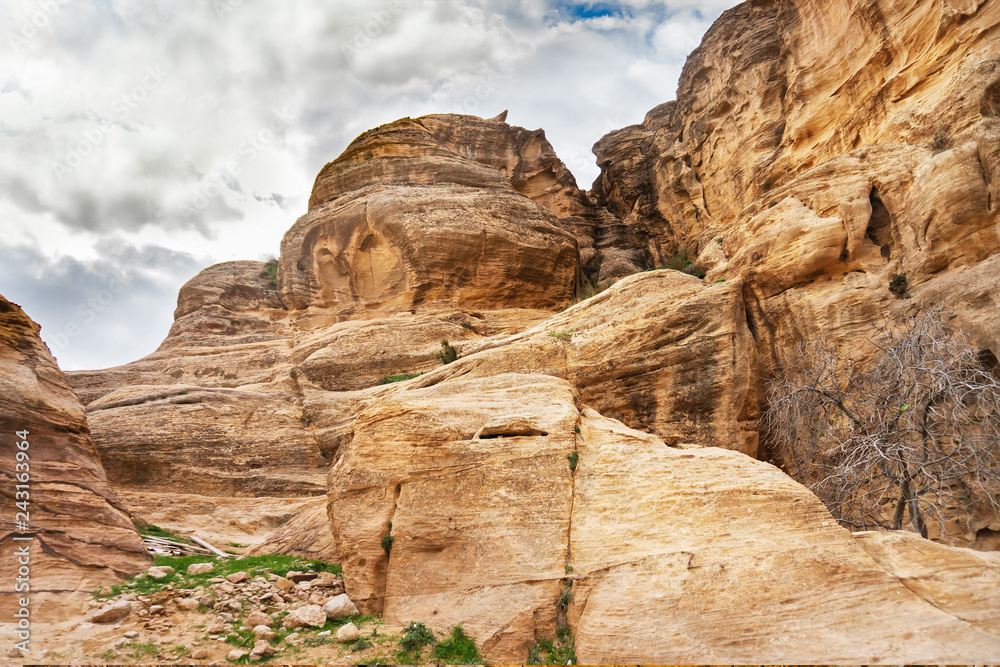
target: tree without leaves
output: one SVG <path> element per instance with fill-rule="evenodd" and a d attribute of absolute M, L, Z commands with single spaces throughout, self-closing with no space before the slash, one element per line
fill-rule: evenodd
<path fill-rule="evenodd" d="M 805 481 L 840 522 L 853 529 L 882 528 L 902 529 L 907 513 L 912 530 L 927 537 L 927 517 L 932 516 L 944 526 L 946 509 L 971 514 L 976 505 L 1000 512 L 997 494 L 1000 484 L 1000 383 L 956 330 L 944 323 L 934 311 L 881 330 L 873 342 L 880 352 L 871 363 L 863 365 L 838 352 L 823 339 L 801 344 L 797 354 L 770 385 L 769 405 L 763 420 L 765 431 L 796 478 Z"/>

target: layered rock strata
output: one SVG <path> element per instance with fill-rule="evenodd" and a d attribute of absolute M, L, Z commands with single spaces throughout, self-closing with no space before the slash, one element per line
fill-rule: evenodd
<path fill-rule="evenodd" d="M 0 622 L 11 623 L 23 597 L 30 599 L 30 620 L 52 620 L 68 614 L 90 598 L 93 590 L 141 571 L 150 562 L 141 539 L 108 481 L 96 448 L 90 436 L 83 407 L 66 382 L 49 351 L 39 338 L 39 328 L 19 307 L 0 296 L 0 433 L 4 443 L 0 457 L 0 472 L 3 513 L 0 517 L 0 609 Z M 26 547 L 29 553 L 25 560 L 15 552 Z M 29 541 L 15 541 L 15 535 L 30 535 Z M 21 566 L 25 565 L 29 574 L 18 579 Z M 18 581 L 30 587 L 18 591 Z M 27 441 L 27 449 L 17 445 Z"/>
<path fill-rule="evenodd" d="M 893 662 L 985 659 L 1000 650 L 1000 634 L 990 624 L 994 597 L 964 588 L 976 572 L 984 582 L 1000 573 L 994 560 L 934 544 L 933 548 L 962 558 L 943 568 L 941 584 L 919 588 L 879 558 L 877 563 L 810 493 L 777 469 L 736 452 L 715 448 L 669 447 L 655 437 L 628 428 L 585 407 L 572 384 L 549 376 L 506 373 L 489 377 L 458 376 L 421 387 L 413 382 L 374 401 L 356 417 L 354 437 L 330 472 L 329 509 L 350 595 L 367 612 L 382 611 L 389 622 L 421 621 L 441 631 L 460 623 L 491 661 L 523 662 L 537 639 L 555 636 L 562 601 L 570 600 L 565 616 L 576 638 L 576 654 L 582 663 L 642 662 L 704 664 L 749 662 Z M 911 566 L 925 576 L 930 563 L 917 557 Z"/>
<path fill-rule="evenodd" d="M 675 100 L 651 110 L 642 124 L 610 133 L 594 146 L 602 172 L 591 191 L 597 201 L 651 240 L 647 251 L 664 261 L 683 249 L 708 282 L 742 280 L 748 325 L 755 339 L 762 379 L 787 362 L 802 341 L 821 338 L 863 361 L 877 350 L 870 341 L 877 328 L 890 319 L 938 309 L 994 364 L 1000 350 L 1000 292 L 996 280 L 1000 243 L 1000 120 L 997 101 L 1000 88 L 1000 7 L 990 2 L 879 0 L 858 4 L 839 0 L 744 3 L 722 15 L 686 63 Z M 958 544 L 994 548 L 998 519 L 985 510 L 970 521 L 954 519 L 932 526 L 932 536 Z M 895 279 L 905 287 L 897 294 L 888 289 Z M 781 460 L 764 442 L 762 451 Z"/>

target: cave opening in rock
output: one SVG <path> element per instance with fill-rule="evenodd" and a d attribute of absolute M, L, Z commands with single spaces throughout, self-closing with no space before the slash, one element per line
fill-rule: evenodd
<path fill-rule="evenodd" d="M 892 220 L 889 212 L 882 200 L 877 188 L 873 187 L 870 193 L 871 216 L 866 231 L 866 237 L 876 245 L 880 247 L 882 257 L 887 260 L 891 258 L 892 234 Z"/>

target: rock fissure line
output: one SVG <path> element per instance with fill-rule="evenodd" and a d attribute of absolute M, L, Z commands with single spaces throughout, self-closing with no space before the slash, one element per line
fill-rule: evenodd
<path fill-rule="evenodd" d="M 876 567 L 890 577 L 898 582 L 919 601 L 929 606 L 935 610 L 952 618 L 964 624 L 976 632 L 982 632 L 995 635 L 997 633 L 989 633 L 983 630 L 973 623 L 964 618 L 942 608 L 932 600 L 926 597 L 914 589 L 913 585 L 908 578 L 901 577 L 888 570 L 864 549 L 861 549 Z"/>

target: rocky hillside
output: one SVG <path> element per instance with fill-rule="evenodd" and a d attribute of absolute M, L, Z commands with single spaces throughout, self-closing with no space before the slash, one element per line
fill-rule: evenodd
<path fill-rule="evenodd" d="M 447 115 L 403 119 L 366 132 L 318 174 L 306 213 L 288 229 L 275 262 L 230 262 L 208 268 L 182 288 L 171 333 L 153 355 L 118 368 L 69 374 L 111 485 L 134 516 L 165 526 L 254 543 L 257 553 L 278 552 L 340 562 L 347 594 L 359 608 L 397 626 L 418 620 L 441 632 L 460 624 L 489 661 L 522 662 L 535 644 L 569 628 L 581 662 L 990 662 L 1000 653 L 997 555 L 945 545 L 997 548 L 1000 518 L 986 511 L 932 525 L 932 542 L 904 533 L 850 533 L 797 481 L 764 459 L 783 464 L 759 430 L 769 377 L 802 341 L 820 335 L 862 356 L 873 351 L 870 336 L 884 319 L 944 307 L 950 322 L 974 340 L 987 366 L 1000 355 L 1000 213 L 1000 6 L 989 0 L 751 0 L 723 14 L 687 62 L 676 99 L 650 111 L 643 124 L 613 132 L 594 146 L 602 172 L 591 193 L 583 192 L 540 132 L 509 125 L 505 119 Z"/>

